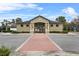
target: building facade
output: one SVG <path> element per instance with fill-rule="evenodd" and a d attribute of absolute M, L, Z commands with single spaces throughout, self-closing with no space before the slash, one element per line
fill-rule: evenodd
<path fill-rule="evenodd" d="M 17 23 L 16 26 L 18 32 L 24 32 L 37 33 L 48 33 L 54 31 L 58 31 L 62 32 L 63 30 L 63 24 L 55 21 L 52 21 L 42 16 L 38 16 L 28 21 L 24 22 Z"/>

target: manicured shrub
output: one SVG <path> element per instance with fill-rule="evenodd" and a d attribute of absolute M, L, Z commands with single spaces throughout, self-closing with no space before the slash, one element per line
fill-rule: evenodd
<path fill-rule="evenodd" d="M 20 32 L 23 33 L 31 33 L 27 31 L 25 32 Z"/>
<path fill-rule="evenodd" d="M 13 31 L 10 30 L 8 31 L 4 30 L 1 32 L 8 33 Z"/>
<path fill-rule="evenodd" d="M 61 31 L 63 32 L 57 31 L 50 31 L 50 33 L 68 33 L 68 31 Z"/>
<path fill-rule="evenodd" d="M 25 31 L 20 32 L 16 31 L 12 31 L 11 33 L 31 33 L 29 32 L 23 32 Z"/>
<path fill-rule="evenodd" d="M 10 33 L 19 33 L 21 32 L 13 31 Z"/>
<path fill-rule="evenodd" d="M 64 30 L 63 33 L 68 33 L 68 30 Z"/>
<path fill-rule="evenodd" d="M 5 46 L 1 46 L 3 47 L 0 47 L 0 56 L 9 56 L 11 52 L 9 48 L 6 48 Z"/>

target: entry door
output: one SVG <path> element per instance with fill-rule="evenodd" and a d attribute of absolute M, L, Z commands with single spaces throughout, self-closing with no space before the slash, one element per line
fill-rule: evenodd
<path fill-rule="evenodd" d="M 35 23 L 34 26 L 34 32 L 37 33 L 45 33 L 45 23 Z"/>

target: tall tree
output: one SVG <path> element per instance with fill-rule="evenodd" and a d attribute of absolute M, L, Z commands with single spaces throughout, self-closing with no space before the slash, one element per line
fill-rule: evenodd
<path fill-rule="evenodd" d="M 16 23 L 21 23 L 22 21 L 22 19 L 20 18 L 16 18 Z"/>
<path fill-rule="evenodd" d="M 1 22 L 2 26 L 1 24 L 1 29 L 2 31 L 6 30 L 6 26 L 5 26 L 4 22 Z"/>
<path fill-rule="evenodd" d="M 68 22 L 67 24 L 66 20 L 64 16 L 58 16 L 60 17 L 56 18 L 56 21 L 63 23 L 64 28 L 63 29 L 63 30 L 67 30 L 68 28 Z"/>
<path fill-rule="evenodd" d="M 60 17 L 56 18 L 56 21 L 64 23 L 65 21 L 66 23 L 66 20 L 64 16 L 58 16 Z"/>
<path fill-rule="evenodd" d="M 15 19 L 12 19 L 12 22 L 15 23 Z"/>
<path fill-rule="evenodd" d="M 8 20 L 7 19 L 3 19 L 5 20 L 3 21 L 7 32 L 8 29 Z"/>

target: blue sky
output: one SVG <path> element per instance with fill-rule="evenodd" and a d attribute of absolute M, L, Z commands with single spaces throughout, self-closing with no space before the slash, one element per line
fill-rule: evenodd
<path fill-rule="evenodd" d="M 79 4 L 77 3 L 0 3 L 0 21 L 3 21 L 3 19 L 7 19 L 10 20 L 14 18 L 15 19 L 18 17 L 22 18 L 23 21 L 29 20 L 39 15 L 41 15 L 51 20 L 55 20 L 56 17 L 61 16 L 65 16 L 67 20 L 67 21 L 71 21 L 74 19 L 72 18 L 77 18 L 79 11 Z"/>

